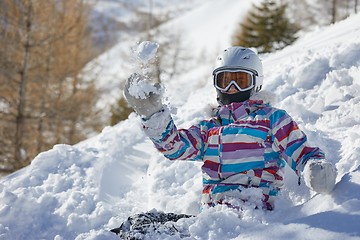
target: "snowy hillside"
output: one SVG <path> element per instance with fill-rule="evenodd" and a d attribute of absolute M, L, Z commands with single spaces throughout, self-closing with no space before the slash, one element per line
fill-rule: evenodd
<path fill-rule="evenodd" d="M 282 239 L 360 239 L 360 24 L 359 14 L 336 24 L 310 33 L 300 38 L 294 45 L 275 53 L 262 56 L 265 74 L 264 89 L 276 94 L 278 101 L 273 105 L 288 111 L 307 134 L 310 140 L 322 148 L 331 162 L 335 163 L 339 173 L 335 190 L 329 195 L 314 194 L 303 185 L 298 186 L 296 176 L 288 169 L 285 190 L 278 200 L 274 211 L 265 213 L 249 209 L 243 212 L 241 218 L 232 210 L 219 207 L 200 211 L 201 176 L 199 163 L 190 162 L 170 162 L 154 149 L 151 142 L 142 133 L 138 117 L 134 113 L 126 120 L 113 127 L 107 127 L 99 135 L 73 146 L 57 145 L 52 149 L 37 156 L 29 166 L 0 180 L 0 240 L 17 239 L 54 239 L 58 240 L 77 239 L 118 239 L 109 229 L 117 227 L 130 215 L 153 209 L 168 212 L 194 214 L 196 218 L 181 219 L 176 226 L 189 234 L 188 239 Z M 194 41 L 202 36 L 209 38 L 206 48 L 208 52 L 200 51 L 204 61 L 197 60 L 197 66 L 187 70 L 177 80 L 164 83 L 175 121 L 179 127 L 188 127 L 195 122 L 208 116 L 209 106 L 216 104 L 215 91 L 211 84 L 212 61 L 216 53 L 230 43 L 230 29 L 237 25 L 238 18 L 227 18 L 219 12 L 219 5 L 226 14 L 234 13 L 236 4 L 230 5 L 224 0 L 214 0 L 202 5 L 172 22 L 179 28 L 186 26 L 188 41 L 193 40 L 194 46 L 201 43 Z M 119 43 L 105 59 L 114 69 L 127 59 L 119 59 L 114 51 L 122 47 Z M 171 237 L 154 233 L 149 239 L 178 239 L 177 235 Z M 208 26 L 200 27 L 208 22 L 218 26 L 212 35 Z M 244 9 L 238 4 L 239 15 L 243 14 Z M 242 1 L 246 5 L 252 1 Z"/>
<path fill-rule="evenodd" d="M 232 1 L 230 5 L 228 0 L 197 0 L 192 3 L 197 7 L 172 20 L 161 26 L 159 31 L 164 32 L 163 36 L 156 36 L 160 39 L 154 39 L 161 42 L 174 38 L 174 41 L 180 41 L 179 46 L 175 42 L 161 50 L 166 52 L 169 58 L 168 61 L 172 61 L 172 52 L 181 47 L 181 52 L 187 60 L 179 69 L 196 66 L 197 70 L 191 72 L 192 75 L 196 74 L 198 76 L 197 83 L 197 87 L 202 85 L 207 81 L 208 73 L 207 68 L 212 65 L 219 51 L 229 46 L 231 35 L 239 22 L 245 15 L 251 4 L 259 2 L 259 0 L 254 0 Z M 99 109 L 107 108 L 117 100 L 121 86 L 124 81 L 134 70 L 134 60 L 131 56 L 131 50 L 135 48 L 140 41 L 146 40 L 144 35 L 124 35 L 120 42 L 109 51 L 103 54 L 97 59 L 88 65 L 89 70 L 84 72 L 93 72 L 91 77 L 95 76 L 97 80 L 99 89 L 107 93 L 105 97 L 99 101 Z M 188 81 L 189 77 L 184 73 L 190 70 L 188 69 L 174 81 L 168 81 L 173 86 L 168 86 L 169 93 L 173 96 L 178 95 L 173 93 L 180 89 L 183 83 Z M 172 99 L 180 104 L 184 102 L 182 95 L 179 99 Z M 114 8 L 113 4 L 103 4 L 104 8 Z M 189 4 L 190 0 L 182 2 L 184 5 Z M 171 5 L 171 1 L 166 4 Z M 201 68 L 205 68 L 204 70 L 198 70 Z M 191 92 L 186 92 L 182 94 L 187 94 Z M 109 120 L 109 115 L 105 117 Z"/>

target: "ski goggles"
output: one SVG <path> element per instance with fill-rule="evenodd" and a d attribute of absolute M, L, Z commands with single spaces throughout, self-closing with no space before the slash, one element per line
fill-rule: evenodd
<path fill-rule="evenodd" d="M 223 92 L 227 92 L 231 87 L 233 85 L 240 91 L 247 91 L 255 87 L 255 77 L 253 72 L 248 71 L 244 70 L 235 69 L 233 70 L 225 70 L 219 71 L 214 73 L 214 87 Z"/>

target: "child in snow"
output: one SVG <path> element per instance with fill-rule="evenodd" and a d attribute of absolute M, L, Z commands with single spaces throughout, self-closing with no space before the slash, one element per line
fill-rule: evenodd
<path fill-rule="evenodd" d="M 336 171 L 331 163 L 327 162 L 323 152 L 319 148 L 310 146 L 305 135 L 294 121 L 285 111 L 272 107 L 266 100 L 261 91 L 263 80 L 263 73 L 262 64 L 257 54 L 250 49 L 242 47 L 230 47 L 222 52 L 216 60 L 216 66 L 213 72 L 213 83 L 216 90 L 219 106 L 214 117 L 210 119 L 202 121 L 188 129 L 177 129 L 167 108 L 162 103 L 162 97 L 158 87 L 154 85 L 154 90 L 142 98 L 132 95 L 129 90 L 134 82 L 143 76 L 134 73 L 127 81 L 124 92 L 126 98 L 130 106 L 141 116 L 144 130 L 153 142 L 158 150 L 163 153 L 165 157 L 171 160 L 181 160 L 202 161 L 203 188 L 202 195 L 202 204 L 212 206 L 219 204 L 225 204 L 231 206 L 234 199 L 246 202 L 243 192 L 250 188 L 256 188 L 261 190 L 261 206 L 255 207 L 270 210 L 274 209 L 274 201 L 283 185 L 283 169 L 286 163 L 300 176 L 304 175 L 305 184 L 314 191 L 321 193 L 330 193 L 335 185 Z"/>

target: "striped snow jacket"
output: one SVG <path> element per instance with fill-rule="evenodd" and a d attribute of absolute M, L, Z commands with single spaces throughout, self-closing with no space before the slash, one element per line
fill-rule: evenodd
<path fill-rule="evenodd" d="M 274 199 L 283 185 L 283 168 L 286 163 L 298 174 L 302 171 L 305 164 L 310 158 L 323 159 L 325 154 L 318 148 L 310 146 L 305 135 L 294 121 L 285 111 L 274 108 L 260 100 L 249 100 L 241 103 L 234 103 L 219 107 L 215 117 L 203 121 L 187 129 L 177 129 L 168 111 L 157 113 L 147 121 L 143 122 L 145 132 L 155 144 L 156 148 L 171 160 L 187 160 L 202 161 L 203 185 L 202 204 L 213 205 L 222 202 L 226 196 L 241 196 L 241 189 L 252 187 L 261 188 L 263 207 L 267 209 L 273 209 Z"/>

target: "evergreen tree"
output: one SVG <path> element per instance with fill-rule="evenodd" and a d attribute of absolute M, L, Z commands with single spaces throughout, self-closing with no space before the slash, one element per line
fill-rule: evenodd
<path fill-rule="evenodd" d="M 233 45 L 237 45 L 247 47 L 256 47 L 259 53 L 266 53 L 281 49 L 297 40 L 295 34 L 299 30 L 298 26 L 290 22 L 286 15 L 287 4 L 279 4 L 275 1 L 269 0 L 264 0 L 259 6 L 253 5 L 253 9 L 248 14 L 245 20 L 239 26 L 239 28 L 234 36 Z"/>

